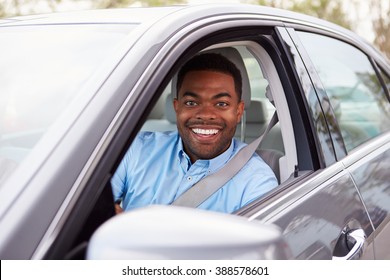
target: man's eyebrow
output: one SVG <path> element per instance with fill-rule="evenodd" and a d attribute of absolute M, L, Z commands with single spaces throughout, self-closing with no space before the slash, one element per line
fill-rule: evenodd
<path fill-rule="evenodd" d="M 233 98 L 231 94 L 227 92 L 222 92 L 217 94 L 213 96 L 212 95 L 212 99 L 218 99 L 226 97 L 231 98 Z M 199 98 L 199 95 L 193 92 L 189 91 L 185 92 L 184 92 L 182 97 L 188 97 Z"/>
<path fill-rule="evenodd" d="M 232 95 L 231 94 L 226 92 L 222 92 L 222 93 L 217 94 L 212 97 L 212 99 L 217 99 L 221 98 L 226 97 L 232 98 Z"/>
<path fill-rule="evenodd" d="M 195 98 L 199 97 L 199 95 L 193 92 L 187 91 L 188 92 L 184 92 L 183 97 L 191 97 Z"/>

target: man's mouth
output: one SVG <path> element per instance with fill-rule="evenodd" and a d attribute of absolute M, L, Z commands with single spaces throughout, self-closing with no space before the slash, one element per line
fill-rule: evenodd
<path fill-rule="evenodd" d="M 208 136 L 212 135 L 216 135 L 219 131 L 220 130 L 214 129 L 205 129 L 197 128 L 193 128 L 192 130 L 195 134 L 200 135 Z"/>

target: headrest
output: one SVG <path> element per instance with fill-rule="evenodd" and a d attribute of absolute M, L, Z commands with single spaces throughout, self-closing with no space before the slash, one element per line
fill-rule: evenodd
<path fill-rule="evenodd" d="M 246 118 L 247 123 L 264 123 L 267 121 L 268 113 L 266 106 L 266 104 L 260 100 L 256 99 L 252 99 L 249 108 L 247 109 Z"/>
<path fill-rule="evenodd" d="M 171 123 L 176 123 L 176 113 L 173 106 L 173 99 L 172 94 L 168 94 L 166 97 L 165 102 L 165 118 Z"/>
<path fill-rule="evenodd" d="M 249 108 L 251 100 L 251 92 L 249 78 L 244 62 L 238 50 L 232 47 L 223 47 L 225 48 L 220 48 L 204 51 L 204 53 L 217 53 L 222 55 L 228 59 L 235 64 L 238 69 L 240 70 L 242 78 L 242 99 L 245 104 L 245 109 Z M 175 75 L 172 80 L 172 96 L 177 96 L 176 88 L 177 80 L 177 75 Z"/>

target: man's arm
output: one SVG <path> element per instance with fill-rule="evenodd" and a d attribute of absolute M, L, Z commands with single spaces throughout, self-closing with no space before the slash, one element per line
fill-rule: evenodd
<path fill-rule="evenodd" d="M 128 154 L 125 155 L 125 156 L 118 167 L 111 180 L 111 185 L 114 199 L 115 203 L 115 209 L 117 214 L 123 212 L 123 210 L 121 206 L 123 199 L 126 194 L 128 187 L 128 177 L 127 173 L 129 169 L 128 162 Z"/>
<path fill-rule="evenodd" d="M 121 213 L 124 211 L 121 207 L 119 203 L 115 203 L 115 210 L 116 214 L 120 214 Z"/>

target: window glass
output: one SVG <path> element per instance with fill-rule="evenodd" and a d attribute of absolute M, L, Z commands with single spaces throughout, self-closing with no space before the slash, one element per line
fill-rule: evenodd
<path fill-rule="evenodd" d="M 323 85 L 329 97 L 341 130 L 347 151 L 349 151 L 370 139 L 390 129 L 390 108 L 388 100 L 374 69 L 368 58 L 363 52 L 348 44 L 332 38 L 315 34 L 303 32 L 298 32 L 299 36 L 316 68 Z"/>
<path fill-rule="evenodd" d="M 21 163 L 47 131 L 75 98 L 81 94 L 80 89 L 88 80 L 103 61 L 105 56 L 111 52 L 127 35 L 135 27 L 131 25 L 110 24 L 104 25 L 83 24 L 85 25 L 42 25 L 11 27 L 2 27 L 0 34 L 0 64 L 3 70 L 0 74 L 0 185 L 16 166 Z"/>

